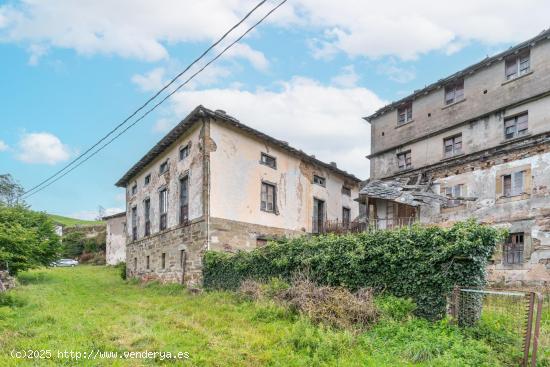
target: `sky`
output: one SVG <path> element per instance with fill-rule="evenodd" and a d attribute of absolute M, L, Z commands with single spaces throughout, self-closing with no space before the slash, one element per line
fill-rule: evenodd
<path fill-rule="evenodd" d="M 125 191 L 114 186 L 115 182 L 161 138 L 199 104 L 212 109 L 222 109 L 242 122 L 326 161 L 336 161 L 340 167 L 363 179 L 369 176 L 370 127 L 362 118 L 388 103 L 537 34 L 550 26 L 550 2 L 542 0 L 511 1 L 507 0 L 465 0 L 451 4 L 441 1 L 289 0 L 263 23 L 151 114 L 94 157 L 57 182 L 26 200 L 34 209 L 86 219 L 97 217 L 99 205 L 109 214 L 124 210 Z M 259 0 L 148 0 L 46 0 L 0 1 L 0 173 L 10 173 L 25 188 L 29 189 L 58 170 L 87 149 L 140 106 L 169 80 L 183 69 L 257 4 Z M 200 64 L 190 71 L 196 70 L 275 6 L 279 2 L 268 0 Z"/>

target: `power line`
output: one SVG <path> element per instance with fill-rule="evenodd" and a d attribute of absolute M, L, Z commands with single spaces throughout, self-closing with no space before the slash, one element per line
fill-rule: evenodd
<path fill-rule="evenodd" d="M 26 195 L 48 182 L 74 164 L 104 141 L 122 126 L 135 116 L 169 87 L 179 78 L 205 56 L 210 51 L 226 38 L 229 34 L 239 26 L 255 12 L 260 7 L 268 0 L 262 0 L 243 17 L 240 21 L 235 24 L 215 42 L 210 46 L 198 57 L 182 71 L 173 78 L 156 93 L 151 97 L 141 106 L 93 145 L 58 171 L 49 177 L 25 192 L 21 196 Z"/>
<path fill-rule="evenodd" d="M 134 126 L 148 115 L 164 102 L 192 80 L 196 76 L 212 63 L 218 59 L 227 51 L 243 38 L 286 2 L 288 0 L 283 0 L 278 5 L 273 8 L 257 22 L 249 28 L 240 36 L 234 41 L 226 47 L 212 59 L 182 83 L 175 89 L 143 114 L 136 120 L 108 141 L 86 158 L 54 180 L 36 191 L 26 196 L 22 199 L 26 199 L 43 190 L 59 180 L 87 161 L 98 153 L 127 131 Z"/>

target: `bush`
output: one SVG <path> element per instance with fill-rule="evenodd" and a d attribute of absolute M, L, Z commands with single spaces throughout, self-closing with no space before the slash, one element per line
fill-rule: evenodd
<path fill-rule="evenodd" d="M 388 295 L 383 295 L 385 296 L 380 296 L 375 299 L 375 305 L 382 315 L 384 317 L 392 319 L 396 321 L 403 321 L 411 317 L 412 317 L 413 313 L 416 308 L 415 302 L 411 299 L 399 298 L 394 296 Z"/>
<path fill-rule="evenodd" d="M 446 298 L 456 283 L 463 286 L 483 286 L 485 282 L 485 267 L 497 243 L 502 239 L 503 233 L 491 227 L 480 225 L 471 220 L 457 223 L 451 228 L 416 226 L 411 228 L 355 234 L 303 237 L 272 242 L 261 248 L 248 252 L 243 251 L 232 254 L 209 251 L 204 256 L 204 286 L 211 289 L 237 289 L 244 279 L 266 281 L 274 277 L 288 281 L 297 273 L 307 273 L 313 282 L 327 286 L 342 287 L 355 291 L 361 288 L 374 288 L 395 296 L 413 299 L 417 306 L 416 313 L 431 320 L 445 316 Z"/>
<path fill-rule="evenodd" d="M 126 264 L 125 262 L 120 262 L 114 267 L 119 270 L 119 274 L 122 280 L 126 280 L 127 279 Z"/>

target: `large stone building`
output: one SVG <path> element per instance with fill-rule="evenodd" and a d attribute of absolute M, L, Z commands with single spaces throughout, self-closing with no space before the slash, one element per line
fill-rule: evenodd
<path fill-rule="evenodd" d="M 126 261 L 126 211 L 101 218 L 106 222 L 106 265 L 116 265 L 119 263 Z"/>
<path fill-rule="evenodd" d="M 327 164 L 280 141 L 247 126 L 222 111 L 211 111 L 200 105 L 162 139 L 117 182 L 117 186 L 126 188 L 127 218 L 126 262 L 129 276 L 192 284 L 200 282 L 202 257 L 205 250 L 231 251 L 252 249 L 263 245 L 270 237 L 301 235 L 322 230 L 327 220 L 337 220 L 346 224 L 358 215 L 358 203 L 352 199 L 358 197 L 359 179 L 337 168 L 335 163 Z"/>
<path fill-rule="evenodd" d="M 508 228 L 511 234 L 495 256 L 489 269 L 491 280 L 510 284 L 547 282 L 550 278 L 550 31 L 546 31 L 529 40 L 438 81 L 396 102 L 382 108 L 365 119 L 371 123 L 372 143 L 370 183 L 361 191 L 361 199 L 368 204 L 368 214 L 371 221 L 382 227 L 400 225 L 416 220 L 425 223 L 439 223 L 445 225 L 471 217 L 486 223 Z"/>

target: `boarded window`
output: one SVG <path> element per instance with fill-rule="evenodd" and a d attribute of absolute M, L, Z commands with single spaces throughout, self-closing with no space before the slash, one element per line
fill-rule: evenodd
<path fill-rule="evenodd" d="M 159 228 L 161 230 L 163 230 L 167 228 L 167 206 L 168 204 L 167 189 L 164 189 L 159 192 L 159 215 L 160 213 Z"/>
<path fill-rule="evenodd" d="M 148 185 L 150 182 L 151 176 L 150 174 L 148 175 L 144 178 L 144 185 Z"/>
<path fill-rule="evenodd" d="M 411 152 L 409 151 L 407 152 L 397 154 L 398 164 L 399 169 L 402 170 L 412 168 Z"/>
<path fill-rule="evenodd" d="M 189 156 L 190 149 L 189 144 L 181 148 L 180 149 L 179 154 L 179 158 L 180 160 L 184 160 L 185 158 Z"/>
<path fill-rule="evenodd" d="M 521 136 L 527 133 L 528 129 L 528 113 L 523 113 L 523 114 L 512 117 L 504 120 L 505 139 L 509 139 Z"/>
<path fill-rule="evenodd" d="M 180 179 L 180 224 L 186 224 L 189 220 L 189 182 L 188 175 Z"/>
<path fill-rule="evenodd" d="M 145 230 L 145 236 L 149 236 L 151 231 L 150 230 L 150 199 L 146 199 L 144 202 L 144 210 Z"/>
<path fill-rule="evenodd" d="M 324 187 L 326 186 L 326 179 L 323 177 L 316 175 L 314 175 L 313 179 L 313 183 Z"/>
<path fill-rule="evenodd" d="M 268 183 L 262 182 L 261 191 L 261 210 L 269 212 L 276 212 L 276 186 Z"/>
<path fill-rule="evenodd" d="M 508 57 L 505 62 L 505 75 L 507 80 L 510 80 L 520 76 L 527 74 L 530 70 L 530 54 L 529 49 L 519 54 Z"/>
<path fill-rule="evenodd" d="M 408 122 L 412 121 L 412 102 L 409 102 L 398 108 L 397 112 L 398 114 L 398 119 L 397 121 L 398 125 L 404 124 Z"/>
<path fill-rule="evenodd" d="M 344 228 L 348 228 L 350 224 L 350 220 L 351 212 L 349 208 L 345 207 L 343 207 L 342 210 L 342 224 Z"/>
<path fill-rule="evenodd" d="M 168 161 L 166 161 L 162 163 L 159 168 L 159 173 L 162 174 L 166 172 L 167 172 L 168 168 Z"/>
<path fill-rule="evenodd" d="M 342 194 L 346 195 L 347 196 L 351 196 L 351 189 L 348 187 L 343 186 L 342 189 Z"/>
<path fill-rule="evenodd" d="M 136 241 L 138 236 L 137 233 L 137 207 L 133 207 L 131 211 L 132 229 L 132 240 L 135 241 Z"/>
<path fill-rule="evenodd" d="M 445 104 L 449 105 L 450 104 L 457 102 L 463 99 L 464 99 L 464 82 L 465 81 L 461 80 L 454 83 L 450 84 L 445 87 Z"/>
<path fill-rule="evenodd" d="M 260 163 L 270 167 L 274 169 L 276 169 L 276 158 L 265 153 L 261 153 L 261 156 Z"/>
<path fill-rule="evenodd" d="M 502 177 L 503 197 L 510 197 L 520 195 L 525 192 L 524 183 L 524 179 L 525 171 L 519 171 L 511 174 L 503 175 Z"/>
<path fill-rule="evenodd" d="M 461 134 L 448 138 L 444 139 L 444 151 L 445 157 L 450 157 L 462 153 L 462 136 Z"/>
<path fill-rule="evenodd" d="M 503 247 L 503 262 L 508 265 L 517 264 L 523 264 L 524 240 L 524 233 L 512 233 Z"/>

